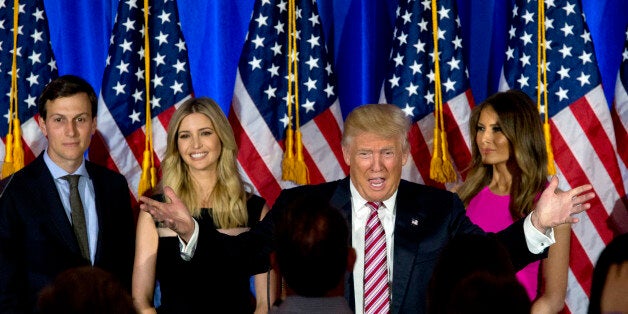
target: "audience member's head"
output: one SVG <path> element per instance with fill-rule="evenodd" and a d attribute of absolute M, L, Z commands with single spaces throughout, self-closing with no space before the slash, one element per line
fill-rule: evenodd
<path fill-rule="evenodd" d="M 58 275 L 52 284 L 43 289 L 39 295 L 37 307 L 40 314 L 55 314 L 59 313 L 70 314 L 107 314 L 111 313 L 122 314 L 127 314 L 136 313 L 131 297 L 114 276 L 100 268 L 84 266 L 67 270 Z"/>
<path fill-rule="evenodd" d="M 485 271 L 477 271 L 466 277 L 456 285 L 452 292 L 450 301 L 446 303 L 445 314 L 499 314 L 503 313 L 518 314 L 526 314 L 530 313 L 531 307 L 531 302 L 524 288 L 514 276 L 495 275 Z"/>
<path fill-rule="evenodd" d="M 445 307 L 451 300 L 452 294 L 457 284 L 472 274 L 479 272 L 484 272 L 499 277 L 515 277 L 515 271 L 507 251 L 495 238 L 484 235 L 474 234 L 460 235 L 451 240 L 443 250 L 436 265 L 428 287 L 427 298 L 428 313 L 444 313 Z"/>
<path fill-rule="evenodd" d="M 590 299 L 589 308 L 589 314 L 608 313 L 628 313 L 628 233 L 615 237 L 606 247 L 602 252 L 595 266 L 593 274 Z"/>
<path fill-rule="evenodd" d="M 314 195 L 308 195 L 299 198 L 289 204 L 284 215 L 276 215 L 275 227 L 276 243 L 276 250 L 273 265 L 278 268 L 288 287 L 288 291 L 298 295 L 309 297 L 343 296 L 345 272 L 352 270 L 355 259 L 355 252 L 349 245 L 347 220 L 338 211 L 321 198 Z"/>

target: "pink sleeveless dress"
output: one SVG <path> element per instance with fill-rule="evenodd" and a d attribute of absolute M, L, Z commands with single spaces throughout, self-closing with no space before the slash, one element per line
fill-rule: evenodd
<path fill-rule="evenodd" d="M 496 195 L 490 191 L 488 186 L 483 189 L 472 199 L 467 207 L 467 215 L 471 221 L 481 227 L 485 232 L 497 232 L 502 230 L 514 222 L 509 211 L 510 195 L 504 196 Z M 541 262 L 537 261 L 528 265 L 517 273 L 517 278 L 526 290 L 531 300 L 534 300 L 537 296 L 539 264 Z"/>

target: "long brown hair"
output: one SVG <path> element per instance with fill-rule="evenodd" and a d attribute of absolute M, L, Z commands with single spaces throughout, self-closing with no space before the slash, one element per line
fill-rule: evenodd
<path fill-rule="evenodd" d="M 515 220 L 523 217 L 533 210 L 536 197 L 546 187 L 548 174 L 547 167 L 547 154 L 540 116 L 535 104 L 524 92 L 516 90 L 496 93 L 474 108 L 470 120 L 470 137 L 473 142 L 472 147 L 472 159 L 466 181 L 458 190 L 458 194 L 467 206 L 471 199 L 490 183 L 493 175 L 493 166 L 484 164 L 475 140 L 478 132 L 478 123 L 481 112 L 487 107 L 491 107 L 497 113 L 500 125 L 503 133 L 510 143 L 513 154 L 508 163 L 512 175 L 510 211 L 511 215 Z"/>

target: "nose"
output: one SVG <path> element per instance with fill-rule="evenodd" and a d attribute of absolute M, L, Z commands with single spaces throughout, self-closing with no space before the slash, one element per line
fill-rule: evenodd
<path fill-rule="evenodd" d="M 73 120 L 69 120 L 65 125 L 65 131 L 66 135 L 71 137 L 77 134 L 77 129 L 76 122 Z"/>
<path fill-rule="evenodd" d="M 202 146 L 201 141 L 199 136 L 193 136 L 193 143 L 192 143 L 194 148 L 200 148 Z"/>
<path fill-rule="evenodd" d="M 483 143 L 491 143 L 493 139 L 493 135 L 492 132 L 488 131 L 486 131 L 481 134 L 481 138 Z"/>
<path fill-rule="evenodd" d="M 383 159 L 381 155 L 376 153 L 374 155 L 373 153 L 371 169 L 374 171 L 381 171 L 383 168 Z"/>

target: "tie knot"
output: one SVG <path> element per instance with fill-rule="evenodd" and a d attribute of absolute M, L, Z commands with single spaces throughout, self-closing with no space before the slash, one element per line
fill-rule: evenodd
<path fill-rule="evenodd" d="M 68 175 L 61 177 L 63 179 L 69 182 L 69 183 L 71 187 L 78 186 L 78 182 L 80 177 L 80 175 Z"/>
<path fill-rule="evenodd" d="M 383 205 L 382 202 L 367 202 L 367 206 L 372 210 L 377 210 Z"/>

